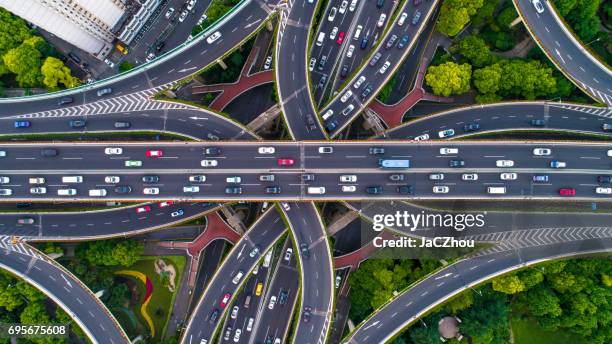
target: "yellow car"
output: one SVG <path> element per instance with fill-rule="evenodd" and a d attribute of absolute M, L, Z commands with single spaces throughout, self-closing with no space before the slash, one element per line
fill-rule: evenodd
<path fill-rule="evenodd" d="M 257 296 L 261 296 L 263 288 L 263 284 L 264 283 L 260 282 L 256 285 L 255 295 Z"/>

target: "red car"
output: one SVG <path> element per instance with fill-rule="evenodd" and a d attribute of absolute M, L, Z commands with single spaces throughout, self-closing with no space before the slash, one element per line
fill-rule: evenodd
<path fill-rule="evenodd" d="M 219 304 L 221 308 L 225 308 L 227 305 L 230 299 L 232 294 L 230 293 L 225 293 Z"/>
<path fill-rule="evenodd" d="M 576 192 L 576 190 L 571 188 L 563 188 L 559 189 L 559 195 L 562 196 L 575 196 Z"/>
<path fill-rule="evenodd" d="M 277 160 L 279 166 L 293 166 L 295 162 L 293 159 L 289 158 L 279 158 L 278 161 Z"/>
<path fill-rule="evenodd" d="M 144 213 L 149 212 L 151 211 L 151 207 L 149 206 L 141 206 L 143 207 L 138 207 L 136 210 L 137 213 Z"/>
<path fill-rule="evenodd" d="M 336 41 L 337 44 L 341 45 L 343 41 L 345 36 L 345 32 L 341 31 L 343 32 L 340 32 Z"/>
<path fill-rule="evenodd" d="M 146 156 L 149 157 L 162 157 L 163 155 L 163 151 L 161 150 L 150 150 L 146 151 Z"/>
<path fill-rule="evenodd" d="M 161 202 L 159 203 L 159 207 L 162 208 L 170 206 L 174 204 L 174 202 L 172 201 L 164 201 L 166 202 Z"/>

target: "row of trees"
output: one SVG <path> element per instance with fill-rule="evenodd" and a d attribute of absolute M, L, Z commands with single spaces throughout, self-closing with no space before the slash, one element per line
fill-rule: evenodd
<path fill-rule="evenodd" d="M 58 53 L 42 37 L 35 35 L 33 30 L 28 27 L 25 21 L 0 7 L 0 76 L 12 74 L 17 85 L 21 87 L 44 87 L 50 90 L 57 90 L 61 86 L 69 88 L 79 85 L 80 81 L 71 75 L 71 72 L 58 57 Z"/>
<path fill-rule="evenodd" d="M 211 4 L 208 8 L 206 12 L 207 18 L 199 25 L 195 26 L 192 30 L 192 35 L 194 36 L 203 31 L 211 25 L 226 13 L 230 11 L 234 6 L 238 4 L 241 0 L 213 0 Z"/>

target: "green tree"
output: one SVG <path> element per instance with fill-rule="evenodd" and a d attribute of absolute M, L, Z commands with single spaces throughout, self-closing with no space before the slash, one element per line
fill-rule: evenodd
<path fill-rule="evenodd" d="M 481 8 L 477 10 L 476 14 L 472 18 L 472 23 L 477 27 L 481 27 L 490 22 L 494 19 L 494 13 L 500 1 L 501 0 L 484 0 L 483 4 Z"/>
<path fill-rule="evenodd" d="M 128 267 L 135 263 L 141 256 L 144 250 L 144 245 L 138 241 L 130 240 L 117 241 L 115 240 L 99 240 L 83 244 L 86 245 L 78 248 L 77 255 L 84 257 L 91 265 L 106 266 L 124 266 Z"/>
<path fill-rule="evenodd" d="M 125 307 L 128 302 L 130 298 L 130 291 L 128 286 L 124 283 L 120 283 L 113 286 L 110 291 L 110 297 L 107 303 L 110 308 Z"/>
<path fill-rule="evenodd" d="M 134 68 L 134 65 L 128 61 L 126 60 L 124 60 L 118 67 L 120 72 L 125 72 Z"/>
<path fill-rule="evenodd" d="M 493 59 L 493 55 L 491 54 L 490 49 L 486 43 L 483 39 L 475 35 L 471 35 L 464 38 L 456 44 L 455 50 L 460 54 L 467 58 L 472 65 L 476 67 L 482 67 L 491 63 Z"/>
<path fill-rule="evenodd" d="M 491 66 L 480 69 L 475 70 L 473 74 L 473 81 L 474 85 L 479 92 L 483 94 L 494 94 L 498 92 L 500 88 L 500 84 L 502 77 L 502 69 L 500 64 L 496 64 Z"/>
<path fill-rule="evenodd" d="M 46 254 L 62 254 L 64 253 L 63 249 L 59 245 L 55 243 L 47 242 L 47 244 L 46 242 L 42 248 L 42 251 Z"/>
<path fill-rule="evenodd" d="M 446 303 L 445 304 L 445 308 L 448 312 L 452 314 L 456 314 L 462 310 L 469 308 L 474 302 L 474 297 L 473 292 L 463 292 L 458 295 Z"/>
<path fill-rule="evenodd" d="M 40 70 L 42 54 L 31 44 L 27 44 L 27 40 L 17 47 L 10 50 L 3 56 L 3 60 L 4 64 L 8 70 L 16 75 L 16 79 L 21 87 L 35 87 L 40 86 L 42 79 L 42 75 Z"/>
<path fill-rule="evenodd" d="M 518 276 L 514 274 L 508 274 L 495 278 L 492 282 L 492 286 L 493 290 L 501 292 L 507 294 L 515 294 L 524 290 L 525 290 L 525 286 Z"/>
<path fill-rule="evenodd" d="M 24 304 L 24 299 L 22 298 L 20 293 L 15 286 L 16 282 L 14 278 L 4 271 L 0 271 L 0 307 L 3 307 L 6 311 L 10 312 Z"/>
<path fill-rule="evenodd" d="M 24 308 L 20 315 L 20 320 L 22 324 L 46 324 L 50 323 L 50 319 L 42 302 L 29 302 Z"/>
<path fill-rule="evenodd" d="M 47 57 L 44 62 L 41 68 L 41 72 L 43 77 L 43 82 L 47 89 L 51 90 L 55 90 L 59 89 L 59 84 L 63 84 L 67 88 L 72 88 L 78 86 L 80 82 L 78 78 L 72 76 L 69 68 L 65 66 L 63 62 L 57 58 L 51 57 Z"/>
<path fill-rule="evenodd" d="M 55 321 L 60 324 L 68 324 L 70 327 L 71 332 L 75 334 L 77 337 L 84 338 L 86 336 L 84 332 L 70 317 L 70 316 L 59 307 L 57 307 L 56 310 L 55 317 Z"/>
<path fill-rule="evenodd" d="M 496 18 L 497 24 L 504 30 L 508 30 L 510 26 L 510 25 L 518 16 L 518 14 L 513 4 L 508 4 L 499 14 Z"/>
<path fill-rule="evenodd" d="M 457 35 L 470 20 L 470 16 L 474 15 L 483 4 L 483 0 L 445 0 L 441 8 L 437 26 L 439 31 L 446 35 L 451 37 Z"/>
<path fill-rule="evenodd" d="M 4 56 L 8 51 L 17 47 L 26 39 L 32 36 L 32 30 L 28 27 L 26 22 L 20 18 L 13 15 L 5 9 L 0 7 L 0 57 Z M 8 73 L 9 71 L 6 67 L 2 58 L 0 58 L 0 75 Z"/>
<path fill-rule="evenodd" d="M 433 93 L 438 95 L 449 96 L 455 94 L 462 94 L 468 92 L 470 88 L 470 80 L 472 72 L 471 66 L 468 64 L 459 64 L 452 62 L 447 62 L 438 66 L 429 66 L 425 78 L 427 85 L 433 89 Z"/>
<path fill-rule="evenodd" d="M 520 295 L 517 302 L 525 306 L 531 315 L 538 316 L 544 316 L 557 317 L 561 315 L 562 311 L 559 299 L 551 289 L 544 287 L 539 287 Z"/>

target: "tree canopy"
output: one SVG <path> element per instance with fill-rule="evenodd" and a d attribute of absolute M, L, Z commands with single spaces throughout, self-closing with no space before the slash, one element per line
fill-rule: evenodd
<path fill-rule="evenodd" d="M 438 30 L 444 34 L 451 37 L 457 35 L 470 20 L 470 17 L 476 14 L 478 9 L 483 6 L 483 0 L 445 0 L 441 7 L 438 22 Z"/>
<path fill-rule="evenodd" d="M 470 90 L 470 82 L 472 71 L 471 67 L 468 63 L 460 64 L 450 61 L 437 66 L 429 66 L 425 78 L 427 85 L 432 88 L 434 94 L 439 95 L 447 96 L 465 93 Z"/>
<path fill-rule="evenodd" d="M 120 241 L 114 240 L 99 240 L 82 244 L 77 249 L 77 256 L 84 259 L 92 265 L 105 266 L 123 266 L 128 267 L 134 264 L 141 256 L 144 250 L 144 245 L 138 241 L 130 240 L 124 240 Z"/>

